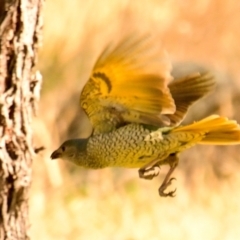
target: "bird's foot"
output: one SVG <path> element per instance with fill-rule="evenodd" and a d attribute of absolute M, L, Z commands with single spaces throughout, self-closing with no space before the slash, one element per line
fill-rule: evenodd
<path fill-rule="evenodd" d="M 152 180 L 153 178 L 158 176 L 159 175 L 159 171 L 160 167 L 158 165 L 154 165 L 156 166 L 153 166 L 149 168 L 143 168 L 139 169 L 139 177 L 147 180 Z"/>
<path fill-rule="evenodd" d="M 163 182 L 161 186 L 160 185 L 158 192 L 159 190 L 159 195 L 162 197 L 169 197 L 167 196 L 171 197 L 175 197 L 176 195 L 175 196 L 176 191 L 176 187 L 175 190 L 167 192 L 168 193 L 164 192 L 168 186 L 170 186 L 173 180 L 176 180 L 176 178 L 170 178 L 167 182 Z"/>
<path fill-rule="evenodd" d="M 163 182 L 159 188 L 158 190 L 161 197 L 175 197 L 176 189 L 172 191 L 166 192 L 164 191 L 166 190 L 168 186 L 170 186 L 173 180 L 177 180 L 174 178 L 170 178 L 171 175 L 177 166 L 178 164 L 178 156 L 174 154 L 174 155 L 169 156 L 168 159 L 167 159 L 170 166 L 170 168 Z"/>

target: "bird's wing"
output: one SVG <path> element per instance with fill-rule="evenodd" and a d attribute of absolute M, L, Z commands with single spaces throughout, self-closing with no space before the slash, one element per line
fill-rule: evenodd
<path fill-rule="evenodd" d="M 184 118 L 190 106 L 195 102 L 206 95 L 214 89 L 215 85 L 215 81 L 213 75 L 207 72 L 202 72 L 204 73 L 196 73 L 177 79 L 173 81 L 169 84 L 169 88 L 176 105 L 176 109 L 175 113 L 170 115 L 166 115 L 170 120 L 171 121 L 171 125 L 179 125 Z"/>
<path fill-rule="evenodd" d="M 138 38 L 134 37 L 128 37 L 112 49 L 108 48 L 101 54 L 94 67 L 89 80 L 84 87 L 80 99 L 80 104 L 87 114 L 93 126 L 95 133 L 106 132 L 110 131 L 128 122 L 141 123 L 160 126 L 168 120 L 161 114 L 171 114 L 175 112 L 175 104 L 167 85 L 171 79 L 170 73 L 171 67 L 165 52 L 161 49 L 160 53 L 153 48 L 154 43 L 151 38 L 147 37 Z"/>

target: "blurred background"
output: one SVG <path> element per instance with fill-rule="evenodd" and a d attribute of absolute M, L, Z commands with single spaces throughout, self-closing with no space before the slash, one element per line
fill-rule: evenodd
<path fill-rule="evenodd" d="M 39 67 L 44 79 L 41 99 L 38 114 L 33 123 L 34 139 L 37 148 L 44 145 L 45 149 L 33 161 L 33 180 L 30 195 L 30 214 L 31 228 L 30 232 L 32 239 L 56 239 L 60 240 L 71 239 L 111 239 L 115 240 L 168 239 L 240 239 L 240 190 L 240 146 L 223 147 L 197 146 L 183 153 L 178 169 L 173 173 L 177 180 L 173 182 L 173 187 L 177 187 L 176 198 L 159 198 L 157 190 L 169 167 L 162 167 L 159 176 L 151 181 L 139 179 L 137 169 L 117 169 L 86 170 L 62 161 L 50 161 L 50 154 L 65 140 L 71 137 L 88 136 L 91 130 L 87 119 L 79 107 L 79 94 L 88 78 L 94 63 L 99 54 L 108 43 L 118 40 L 127 32 L 150 32 L 159 38 L 159 42 L 168 52 L 173 65 L 173 76 L 179 76 L 193 71 L 208 69 L 216 76 L 217 86 L 216 91 L 192 107 L 184 123 L 202 118 L 210 114 L 220 114 L 240 121 L 240 1 L 210 0 L 143 0 L 139 1 L 117 0 L 90 0 L 86 1 L 76 0 L 67 1 L 61 0 L 46 1 L 44 12 L 44 28 L 43 45 L 39 58 Z"/>

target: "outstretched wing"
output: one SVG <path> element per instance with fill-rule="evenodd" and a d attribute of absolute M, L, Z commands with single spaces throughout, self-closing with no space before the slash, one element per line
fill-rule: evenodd
<path fill-rule="evenodd" d="M 80 104 L 87 114 L 94 128 L 94 133 L 107 132 L 112 130 L 128 122 L 142 123 L 151 125 L 160 126 L 169 122 L 167 117 L 161 114 L 171 114 L 175 112 L 175 104 L 167 85 L 171 79 L 170 74 L 171 66 L 162 48 L 160 52 L 153 48 L 154 43 L 151 38 L 147 37 L 138 38 L 134 37 L 129 37 L 112 49 L 108 47 L 100 56 L 95 65 L 90 78 L 83 89 L 80 99 Z"/>
<path fill-rule="evenodd" d="M 173 81 L 169 84 L 169 88 L 176 105 L 176 110 L 173 114 L 169 115 L 169 114 L 166 115 L 171 122 L 171 125 L 178 125 L 181 123 L 185 116 L 189 108 L 192 104 L 206 95 L 212 91 L 215 87 L 215 81 L 213 75 L 207 72 L 204 72 L 200 73 L 194 73 L 190 75 L 188 75 L 182 78 L 177 79 Z"/>

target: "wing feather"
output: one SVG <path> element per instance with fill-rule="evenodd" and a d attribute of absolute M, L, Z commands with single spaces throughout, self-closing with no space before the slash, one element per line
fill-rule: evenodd
<path fill-rule="evenodd" d="M 105 132 L 110 131 L 128 122 L 135 122 L 156 125 L 160 125 L 168 122 L 166 118 L 162 118 L 161 114 L 171 114 L 175 112 L 175 104 L 167 85 L 171 79 L 170 71 L 171 67 L 164 50 L 156 51 L 153 47 L 153 39 L 146 36 L 140 38 L 132 36 L 120 42 L 115 48 L 107 47 L 99 57 L 94 67 L 89 80 L 83 89 L 80 99 L 80 104 L 86 112 L 93 126 L 95 132 Z"/>
<path fill-rule="evenodd" d="M 184 118 L 190 106 L 208 93 L 213 90 L 215 83 L 213 76 L 208 73 L 195 73 L 174 81 L 170 82 L 171 78 L 170 72 L 171 66 L 165 52 L 162 48 L 158 49 L 153 48 L 155 42 L 150 37 L 146 36 L 140 37 L 131 36 L 126 38 L 114 47 L 109 46 L 105 49 L 96 62 L 92 72 L 90 78 L 84 87 L 80 97 L 80 104 L 87 114 L 93 126 L 94 134 L 107 132 L 111 131 L 127 123 L 133 122 L 156 126 L 160 127 L 166 125 L 179 125 Z"/>

